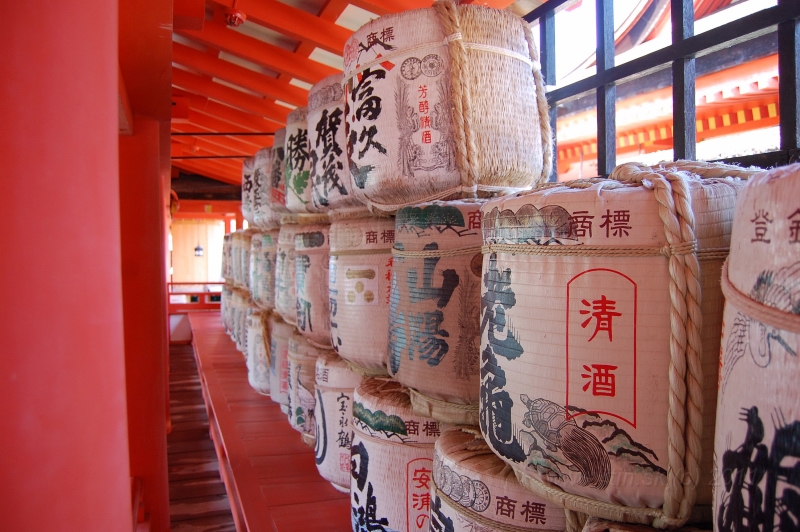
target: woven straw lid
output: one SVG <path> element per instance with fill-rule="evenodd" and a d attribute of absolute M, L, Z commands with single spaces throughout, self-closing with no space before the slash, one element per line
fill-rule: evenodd
<path fill-rule="evenodd" d="M 353 402 L 353 418 L 354 428 L 362 434 L 380 440 L 418 444 L 434 444 L 443 427 L 434 420 L 415 414 L 412 408 L 409 389 L 398 382 L 388 378 L 376 377 L 365 380 L 355 391 Z"/>
<path fill-rule="evenodd" d="M 315 380 L 318 387 L 323 387 L 350 389 L 354 389 L 361 384 L 363 377 L 359 374 L 353 371 L 345 360 L 341 358 L 333 352 L 328 351 L 321 354 L 316 361 L 316 371 Z"/>
<path fill-rule="evenodd" d="M 513 525 L 508 529 L 498 526 L 498 530 L 564 530 L 566 525 L 563 507 L 550 503 L 528 491 L 518 482 L 512 468 L 494 454 L 476 429 L 456 427 L 443 432 L 436 444 L 433 475 L 437 495 L 447 498 L 448 505 L 470 522 L 486 526 L 498 525 Z M 514 501 L 516 508 L 513 514 L 499 514 L 495 511 L 499 500 L 500 506 L 507 499 Z"/>

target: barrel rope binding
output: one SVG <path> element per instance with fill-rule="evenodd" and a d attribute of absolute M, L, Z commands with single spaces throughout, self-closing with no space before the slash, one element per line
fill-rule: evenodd
<path fill-rule="evenodd" d="M 377 216 L 384 216 L 388 213 L 395 212 L 402 208 L 428 202 L 447 199 L 457 195 L 460 193 L 463 198 L 472 198 L 477 197 L 477 192 L 484 192 L 493 194 L 498 193 L 505 195 L 509 195 L 530 190 L 530 187 L 506 187 L 477 184 L 479 185 L 465 186 L 461 185 L 447 189 L 420 199 L 416 199 L 412 201 L 395 204 L 383 204 L 367 199 L 367 204 L 369 211 Z"/>
<path fill-rule="evenodd" d="M 411 401 L 414 411 L 418 414 L 448 423 L 457 424 L 466 424 L 474 426 L 478 426 L 479 418 L 479 405 L 453 403 L 431 397 L 424 394 L 412 388 L 409 388 Z M 438 417 L 434 418 L 431 414 L 435 408 L 443 419 Z"/>
<path fill-rule="evenodd" d="M 348 256 L 355 256 L 378 255 L 378 254 L 385 255 L 391 254 L 391 248 L 381 248 L 379 249 L 363 249 L 342 250 L 332 251 L 329 253 L 331 257 Z"/>
<path fill-rule="evenodd" d="M 433 250 L 411 251 L 401 250 L 393 247 L 391 251 L 394 257 L 407 258 L 454 257 L 453 256 L 473 255 L 482 253 L 483 246 L 475 246 L 470 247 L 451 249 Z"/>
<path fill-rule="evenodd" d="M 670 257 L 674 255 L 685 255 L 696 254 L 699 260 L 723 260 L 728 256 L 729 248 L 713 248 L 698 250 L 696 242 L 683 242 L 675 245 L 666 244 L 660 247 L 627 246 L 547 245 L 543 246 L 527 244 L 488 244 L 481 247 L 482 254 L 505 253 L 524 255 L 565 256 L 591 257 L 595 256 L 614 257 L 650 257 L 659 256 Z"/>
<path fill-rule="evenodd" d="M 384 367 L 385 368 L 376 369 L 366 368 L 359 365 L 348 360 L 343 358 L 349 369 L 355 373 L 360 375 L 365 378 L 384 377 L 388 377 L 389 375 L 388 370 Z"/>
<path fill-rule="evenodd" d="M 607 518 L 615 521 L 642 524 L 649 524 L 657 522 L 663 522 L 664 526 L 677 527 L 682 525 L 683 520 L 666 517 L 661 509 L 656 508 L 636 507 L 629 507 L 597 500 L 565 492 L 558 487 L 541 481 L 515 469 L 514 472 L 518 480 L 525 488 L 546 499 L 565 508 L 569 528 L 571 529 L 570 520 L 580 516 L 570 516 L 570 512 L 580 514 L 586 514 L 594 516 L 608 516 Z"/>
<path fill-rule="evenodd" d="M 723 266 L 721 279 L 722 291 L 727 301 L 747 316 L 770 327 L 790 332 L 796 334 L 800 334 L 800 315 L 786 312 L 759 302 L 744 294 L 731 282 L 728 272 L 728 260 Z"/>

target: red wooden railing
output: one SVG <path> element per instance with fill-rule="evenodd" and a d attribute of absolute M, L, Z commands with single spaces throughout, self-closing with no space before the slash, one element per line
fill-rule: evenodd
<path fill-rule="evenodd" d="M 168 283 L 168 300 L 169 298 L 168 311 L 169 314 L 179 314 L 201 310 L 205 311 L 210 310 L 220 310 L 221 289 L 224 284 L 223 282 L 207 282 L 203 283 L 189 282 L 175 282 L 173 283 Z"/>

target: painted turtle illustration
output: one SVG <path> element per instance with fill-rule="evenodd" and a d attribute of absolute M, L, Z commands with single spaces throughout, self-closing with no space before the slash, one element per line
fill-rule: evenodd
<path fill-rule="evenodd" d="M 578 484 L 604 490 L 610 482 L 611 464 L 608 454 L 600 442 L 593 434 L 578 426 L 574 419 L 568 419 L 565 408 L 551 401 L 541 398 L 533 400 L 523 393 L 519 398 L 528 409 L 523 418 L 523 424 L 534 431 L 543 441 L 547 451 L 561 454 L 567 461 L 566 466 L 581 473 L 581 478 Z"/>

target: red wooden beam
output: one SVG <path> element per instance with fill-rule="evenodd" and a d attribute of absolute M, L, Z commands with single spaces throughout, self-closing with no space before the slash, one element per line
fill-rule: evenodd
<path fill-rule="evenodd" d="M 238 173 L 226 168 L 221 169 L 211 164 L 200 164 L 191 160 L 176 160 L 172 162 L 172 166 L 180 168 L 193 173 L 201 175 L 223 182 L 236 185 L 241 185 L 241 169 Z"/>
<path fill-rule="evenodd" d="M 298 55 L 294 53 L 229 29 L 225 25 L 215 21 L 206 23 L 202 31 L 184 30 L 179 30 L 175 32 L 211 47 L 230 53 L 267 68 L 288 74 L 298 79 L 311 83 L 315 83 L 325 77 L 338 72 L 338 70 L 323 64 Z"/>
<path fill-rule="evenodd" d="M 247 20 L 251 21 L 302 41 L 307 41 L 322 49 L 341 55 L 346 41 L 350 36 L 352 32 L 331 22 L 276 0 L 236 0 L 236 8 L 247 15 Z M 212 0 L 215 4 L 228 8 L 233 6 L 234 0 Z"/>
<path fill-rule="evenodd" d="M 218 78 L 262 94 L 266 96 L 299 106 L 307 105 L 308 97 L 308 91 L 290 84 L 253 71 L 224 60 L 216 58 L 187 46 L 173 41 L 173 62 L 190 67 L 207 75 Z"/>
<path fill-rule="evenodd" d="M 243 110 L 254 113 L 284 125 L 290 109 L 214 82 L 209 79 L 178 69 L 173 69 L 172 76 L 173 85 L 194 93 L 218 100 Z"/>

